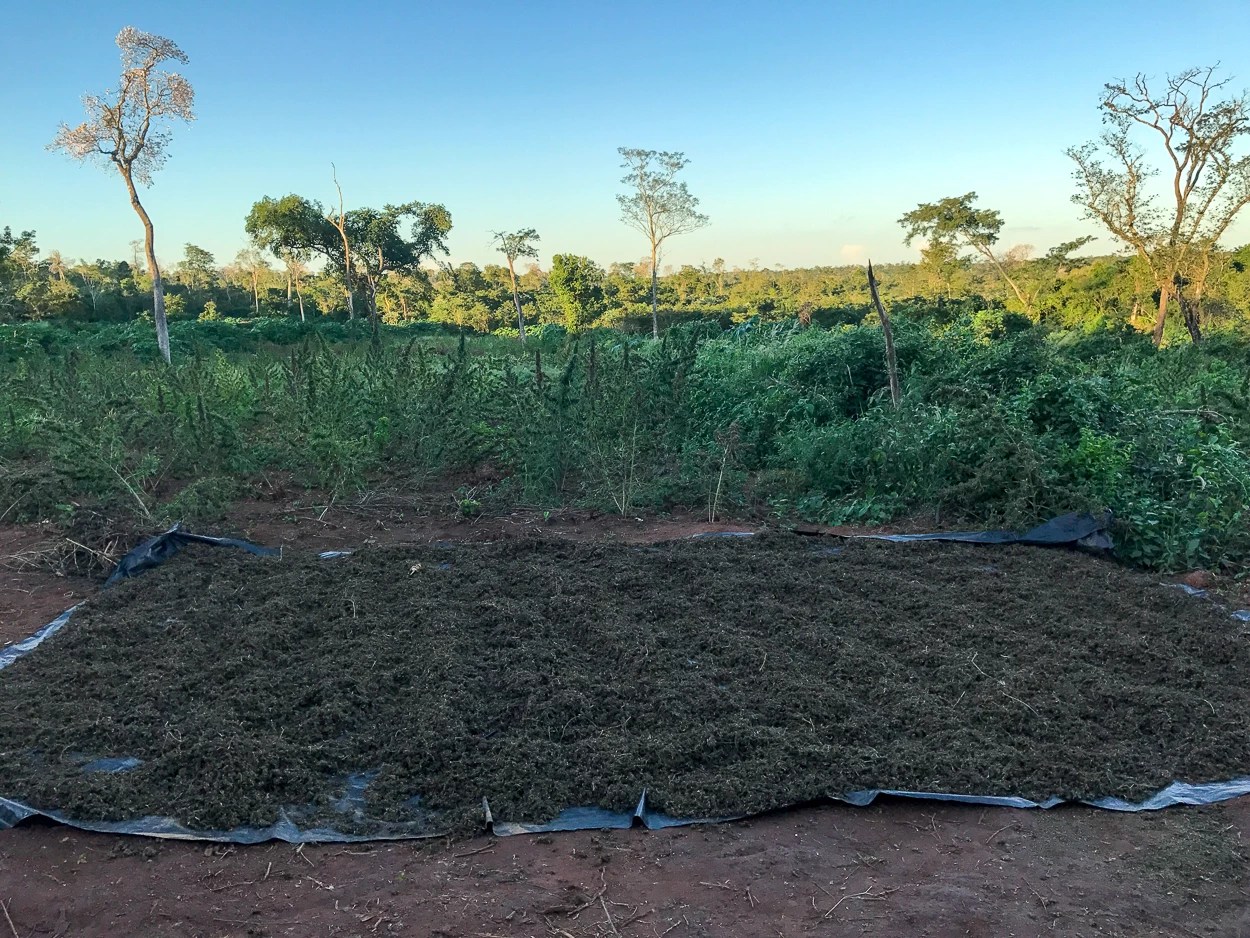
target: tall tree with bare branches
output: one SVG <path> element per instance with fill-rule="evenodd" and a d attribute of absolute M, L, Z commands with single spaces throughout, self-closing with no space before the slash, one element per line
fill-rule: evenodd
<path fill-rule="evenodd" d="M 160 65 L 171 61 L 185 64 L 189 58 L 172 40 L 128 27 L 121 30 L 115 40 L 121 51 L 122 72 L 117 89 L 102 96 L 86 95 L 83 100 L 88 119 L 74 128 L 63 123 L 49 148 L 63 151 L 78 160 L 92 159 L 116 168 L 124 180 L 132 206 L 145 227 L 145 254 L 153 286 L 154 316 L 161 355 L 168 364 L 171 358 L 164 297 L 164 286 L 154 247 L 154 226 L 139 198 L 136 183 L 150 186 L 152 174 L 165 163 L 170 135 L 166 122 L 172 119 L 193 120 L 194 90 L 188 81 L 176 72 L 161 70 Z"/>
<path fill-rule="evenodd" d="M 309 252 L 301 250 L 288 248 L 278 248 L 274 253 L 283 264 L 286 279 L 287 305 L 289 310 L 293 291 L 298 302 L 298 306 L 301 322 L 306 321 L 306 317 L 302 291 L 302 285 L 309 272 L 308 266 Z"/>
<path fill-rule="evenodd" d="M 1101 104 L 1106 130 L 1099 140 L 1066 151 L 1075 164 L 1078 192 L 1072 199 L 1147 265 L 1160 295 L 1153 334 L 1156 345 L 1162 341 L 1170 299 L 1176 299 L 1192 341 L 1201 340 L 1200 305 L 1217 244 L 1240 211 L 1250 202 L 1250 156 L 1235 154 L 1239 140 L 1250 132 L 1250 101 L 1245 92 L 1235 98 L 1217 99 L 1229 79 L 1216 80 L 1214 66 L 1187 70 L 1164 78 L 1161 88 L 1141 73 L 1132 81 L 1107 83 Z M 1135 139 L 1138 133 L 1154 140 L 1163 151 L 1163 185 L 1152 185 L 1152 177 L 1159 175 Z"/>
<path fill-rule="evenodd" d="M 346 217 L 342 190 L 337 178 L 337 169 L 332 162 L 332 174 L 335 186 L 339 199 L 339 209 L 337 217 L 332 212 L 326 213 L 326 218 L 340 236 L 343 247 L 344 268 L 343 273 L 347 307 L 350 321 L 355 319 L 352 279 L 351 251 L 346 224 Z"/>
<path fill-rule="evenodd" d="M 520 342 L 525 343 L 525 325 L 515 271 L 515 261 L 521 257 L 537 258 L 538 254 L 536 243 L 541 239 L 534 228 L 527 228 L 512 232 L 497 231 L 493 233 L 493 242 L 506 257 L 510 277 L 512 294 L 517 315 Z"/>
<path fill-rule="evenodd" d="M 657 306 L 657 266 L 660 249 L 667 238 L 704 227 L 709 223 L 708 217 L 697 210 L 699 200 L 689 192 L 685 182 L 676 180 L 677 174 L 690 163 L 683 153 L 625 148 L 618 148 L 626 174 L 621 181 L 632 188 L 632 194 L 617 196 L 623 222 L 646 236 L 650 245 L 651 301 L 654 339 L 659 337 Z"/>

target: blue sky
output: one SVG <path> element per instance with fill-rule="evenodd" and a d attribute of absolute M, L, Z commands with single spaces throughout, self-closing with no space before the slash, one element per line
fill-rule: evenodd
<path fill-rule="evenodd" d="M 1064 149 L 1099 133 L 1098 94 L 1109 79 L 1221 62 L 1237 90 L 1250 86 L 1250 2 L 1095 0 L 1044 3 L 898 0 L 859 2 L 535 2 L 236 2 L 70 2 L 13 5 L 3 14 L 0 47 L 7 80 L 0 151 L 0 226 L 37 230 L 40 247 L 74 258 L 125 257 L 142 232 L 117 176 L 44 149 L 60 121 L 79 122 L 81 94 L 111 88 L 119 69 L 114 37 L 124 24 L 168 36 L 190 55 L 183 72 L 197 89 L 197 121 L 174 129 L 170 160 L 143 196 L 157 226 L 158 256 L 168 265 L 193 241 L 227 262 L 244 243 L 242 220 L 255 199 L 294 192 L 326 202 L 335 197 L 329 163 L 335 162 L 348 207 L 414 200 L 443 202 L 452 212 L 451 260 L 493 261 L 489 232 L 531 225 L 541 232 L 544 266 L 554 252 L 584 253 L 603 263 L 641 258 L 647 246 L 618 220 L 619 146 L 684 151 L 692 162 L 684 175 L 713 224 L 671 242 L 664 262 L 801 266 L 915 258 L 895 220 L 918 203 L 973 190 L 1008 220 L 1002 244 L 1031 243 L 1040 250 L 1094 229 L 1079 217 Z M 1242 223 L 1230 241 L 1250 241 L 1250 225 Z"/>

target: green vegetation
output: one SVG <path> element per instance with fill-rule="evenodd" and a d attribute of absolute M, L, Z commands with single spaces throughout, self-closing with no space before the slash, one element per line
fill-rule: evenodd
<path fill-rule="evenodd" d="M 920 264 L 874 264 L 885 302 L 902 313 L 953 321 L 963 314 L 989 310 L 1019 314 L 1056 329 L 1127 325 L 1148 332 L 1154 323 L 1158 296 L 1140 259 L 1115 256 L 1072 258 L 1063 244 L 1043 256 L 1024 260 L 1022 248 L 1000 261 L 1027 300 L 1028 312 L 990 262 L 943 261 L 940 248 L 929 248 Z M 872 308 L 863 267 L 847 266 L 800 269 L 733 268 L 718 260 L 706 265 L 684 267 L 657 279 L 660 328 L 703 319 L 727 325 L 749 321 L 782 322 L 807 314 L 820 326 L 860 323 Z M 509 334 L 518 327 L 517 301 L 526 324 L 566 324 L 569 309 L 551 269 L 516 269 L 517 298 L 507 265 L 465 263 L 399 273 L 392 270 L 377 282 L 376 305 L 383 324 L 430 322 Z M 35 232 L 0 232 L 0 324 L 38 321 L 120 323 L 151 316 L 150 282 L 142 264 L 131 260 L 70 263 L 55 251 L 41 258 Z M 348 319 L 342 279 L 325 271 L 314 273 L 292 256 L 276 267 L 255 251 L 217 268 L 208 251 L 187 244 L 185 257 L 164 280 L 171 323 L 217 318 Z M 651 332 L 649 263 L 613 263 L 605 269 L 578 255 L 562 255 L 579 269 L 578 284 L 589 289 L 592 302 L 577 317 L 589 327 Z M 1214 256 L 1201 302 L 1201 321 L 1206 332 L 1250 329 L 1250 250 L 1249 246 Z M 1180 316 L 1168 319 L 1165 341 L 1189 341 L 1185 324 Z M 374 298 L 361 290 L 362 309 Z"/>
<path fill-rule="evenodd" d="M 336 172 L 337 211 L 303 196 L 261 197 L 243 222 L 251 244 L 220 269 L 211 253 L 189 242 L 167 288 L 155 253 L 153 226 L 136 192 L 164 162 L 169 120 L 191 120 L 194 93 L 187 80 L 157 66 L 188 59 L 173 41 L 127 27 L 117 36 L 124 72 L 116 92 L 84 98 L 88 120 L 74 128 L 63 125 L 50 147 L 119 170 L 146 231 L 144 260 L 69 263 L 57 251 L 40 261 L 34 231 L 0 235 L 0 322 L 56 318 L 124 320 L 151 310 L 163 356 L 170 359 L 166 317 L 213 319 L 230 316 L 341 315 L 354 321 L 360 296 L 374 325 L 429 320 L 482 331 L 515 330 L 523 341 L 526 323 L 562 323 L 571 330 L 609 327 L 653 333 L 680 321 L 713 317 L 723 325 L 759 318 L 835 324 L 860 322 L 868 310 L 868 296 L 858 267 L 787 270 L 727 268 L 722 259 L 661 274 L 659 260 L 668 239 L 709 224 L 681 175 L 691 162 L 681 152 L 619 147 L 625 192 L 616 195 L 621 220 L 647 238 L 648 257 L 601 268 L 594 260 L 561 250 L 546 273 L 536 263 L 517 277 L 516 260 L 537 257 L 535 228 L 492 233 L 508 265 L 442 264 L 453 215 L 442 203 L 410 202 L 347 209 Z M 1227 96 L 1228 81 L 1206 66 L 1155 79 L 1144 76 L 1107 83 L 1099 102 L 1106 130 L 1098 140 L 1069 148 L 1076 184 L 1073 199 L 1125 254 L 1074 258 L 1094 238 L 1087 234 L 1051 248 L 1037 259 L 1033 245 L 998 246 L 1006 221 L 995 208 L 975 207 L 975 191 L 920 204 L 899 218 L 905 244 L 920 242 L 921 263 L 880 266 L 882 295 L 890 303 L 926 308 L 937 299 L 941 316 L 998 308 L 1059 328 L 1123 323 L 1151 332 L 1156 346 L 1184 335 L 1197 344 L 1206 330 L 1246 326 L 1250 299 L 1247 248 L 1230 251 L 1220 243 L 1250 200 L 1250 157 L 1238 151 L 1250 129 L 1250 94 Z"/>
<path fill-rule="evenodd" d="M 1078 205 L 1126 254 L 1076 258 L 1092 239 L 1080 236 L 1037 256 L 1031 245 L 1000 246 L 1005 219 L 971 192 L 922 203 L 899 217 L 904 243 L 920 242 L 920 263 L 876 265 L 877 283 L 893 320 L 902 391 L 897 409 L 888 401 L 883 332 L 860 266 L 789 270 L 707 264 L 659 270 L 667 240 L 709 223 L 683 179 L 689 162 L 681 152 L 622 148 L 621 220 L 647 238 L 644 259 L 607 265 L 559 248 L 548 270 L 516 263 L 538 255 L 535 228 L 493 232 L 505 265 L 443 264 L 453 215 L 437 201 L 347 207 L 336 174 L 337 207 L 293 194 L 257 199 L 242 226 L 251 242 L 227 265 L 193 243 L 163 275 L 137 190 L 163 162 L 167 130 L 149 138 L 146 119 L 190 119 L 194 94 L 186 80 L 155 67 L 187 58 L 171 41 L 127 28 L 117 38 L 129 77 L 110 96 L 86 98 L 88 121 L 59 133 L 52 146 L 120 171 L 146 232 L 143 258 L 71 262 L 55 251 L 42 258 L 34 231 L 0 232 L 0 520 L 65 519 L 92 501 L 151 520 L 218 512 L 255 476 L 280 470 L 336 493 L 367 485 L 412 483 L 489 465 L 495 489 L 456 493 L 463 515 L 508 502 L 595 505 L 620 511 L 679 508 L 873 524 L 924 511 L 935 524 L 1026 525 L 1068 509 L 1114 509 L 1126 559 L 1166 570 L 1201 565 L 1243 569 L 1250 558 L 1250 460 L 1250 245 L 1233 251 L 1219 243 L 1250 199 L 1250 158 L 1236 152 L 1250 128 L 1250 97 L 1224 98 L 1213 68 L 1107 85 L 1101 103 L 1107 130 L 1099 141 L 1072 148 Z"/>
<path fill-rule="evenodd" d="M 1059 333 L 991 309 L 945 321 L 897 314 L 894 327 L 904 395 L 900 410 L 888 405 L 882 332 L 873 322 L 804 331 L 795 324 L 752 323 L 725 331 L 707 322 L 672 328 L 660 342 L 601 329 L 574 336 L 554 325 L 532 331 L 528 345 L 503 337 L 428 334 L 431 327 L 386 328 L 374 339 L 367 324 L 302 325 L 292 320 L 174 324 L 175 367 L 161 365 L 153 337 L 139 325 L 71 331 L 42 323 L 4 328 L 0 385 L 0 512 L 9 520 L 59 519 L 90 503 L 161 520 L 217 511 L 263 472 L 290 471 L 298 481 L 341 493 L 366 485 L 415 484 L 486 465 L 503 479 L 490 490 L 461 493 L 474 509 L 509 503 L 589 505 L 623 513 L 682 508 L 714 513 L 875 524 L 923 511 L 926 524 L 1027 525 L 1059 511 L 1111 507 L 1119 518 L 1122 557 L 1168 570 L 1204 565 L 1242 569 L 1250 557 L 1246 506 L 1250 496 L 1250 342 L 1232 335 L 1157 350 L 1143 334 L 1119 325 Z"/>

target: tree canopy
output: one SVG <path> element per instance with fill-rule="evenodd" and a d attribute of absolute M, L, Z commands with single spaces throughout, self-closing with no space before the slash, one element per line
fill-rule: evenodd
<path fill-rule="evenodd" d="M 251 238 L 280 257 L 287 253 L 317 255 L 333 269 L 345 275 L 352 271 L 369 298 L 371 314 L 376 317 L 378 293 L 383 279 L 390 273 L 416 273 L 423 260 L 447 253 L 446 238 L 452 227 L 451 213 L 441 204 L 417 202 L 384 205 L 382 209 L 358 208 L 343 213 L 341 232 L 320 202 L 292 194 L 278 199 L 265 197 L 253 204 L 245 223 L 245 229 Z"/>
<path fill-rule="evenodd" d="M 126 185 L 132 206 L 145 228 L 145 250 L 152 281 L 155 323 L 162 357 L 169 363 L 170 351 L 162 278 L 155 251 L 153 223 L 139 198 L 135 183 L 150 185 L 153 173 L 165 163 L 170 136 L 169 119 L 194 120 L 194 90 L 182 75 L 159 68 L 165 62 L 187 63 L 188 57 L 172 40 L 127 26 L 115 38 L 121 52 L 122 73 L 117 90 L 101 96 L 87 95 L 82 99 L 88 119 L 73 128 L 63 123 L 49 148 L 64 151 L 75 159 L 96 161 L 117 168 Z"/>
<path fill-rule="evenodd" d="M 1027 311 L 1031 311 L 1031 303 L 1019 285 L 1008 273 L 993 249 L 1005 223 L 997 210 L 976 208 L 973 204 L 977 199 L 977 192 L 969 192 L 959 196 L 947 197 L 931 203 L 922 203 L 898 220 L 905 230 L 904 244 L 910 245 L 917 238 L 926 239 L 931 255 L 926 259 L 937 269 L 949 271 L 959 249 L 970 248 L 991 263 Z"/>
<path fill-rule="evenodd" d="M 515 271 L 515 260 L 525 257 L 538 258 L 537 242 L 541 239 L 534 228 L 525 228 L 512 232 L 494 231 L 492 241 L 505 256 L 510 278 L 511 290 L 517 317 L 519 339 L 524 343 L 525 339 L 525 321 Z"/>
<path fill-rule="evenodd" d="M 709 223 L 708 217 L 698 211 L 699 200 L 689 192 L 686 182 L 676 177 L 690 162 L 682 152 L 660 151 L 623 147 L 618 149 L 626 173 L 621 180 L 632 192 L 617 195 L 622 221 L 647 237 L 650 250 L 652 285 L 651 298 L 653 326 L 653 337 L 658 337 L 657 298 L 657 268 L 660 249 L 668 238 L 704 227 Z"/>
<path fill-rule="evenodd" d="M 558 254 L 553 257 L 551 272 L 549 276 L 551 288 L 564 313 L 566 329 L 573 332 L 580 331 L 604 311 L 604 270 L 590 258 L 571 254 Z"/>
<path fill-rule="evenodd" d="M 1245 93 L 1220 100 L 1216 97 L 1229 82 L 1215 78 L 1215 67 L 1204 67 L 1166 76 L 1160 84 L 1140 73 L 1131 81 L 1121 80 L 1106 84 L 1101 104 L 1106 129 L 1098 140 L 1068 149 L 1067 154 L 1074 162 L 1077 191 L 1072 199 L 1147 265 L 1159 294 L 1154 336 L 1156 343 L 1162 341 L 1170 297 L 1176 297 L 1193 342 L 1201 339 L 1199 308 L 1216 248 L 1234 219 L 1250 202 L 1250 155 L 1238 153 L 1238 144 L 1250 131 L 1250 100 Z M 1165 186 L 1153 186 L 1151 180 L 1161 172 L 1149 159 L 1139 137 L 1151 142 L 1160 157 Z"/>

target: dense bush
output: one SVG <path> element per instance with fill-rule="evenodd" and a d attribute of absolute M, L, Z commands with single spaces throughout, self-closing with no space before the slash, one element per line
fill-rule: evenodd
<path fill-rule="evenodd" d="M 0 514 L 11 519 L 63 519 L 92 499 L 155 518 L 220 511 L 253 474 L 280 469 L 331 491 L 491 465 L 504 480 L 475 498 L 597 505 L 625 513 L 642 507 L 773 513 L 829 522 L 879 523 L 924 511 L 932 524 L 1029 525 L 1059 511 L 1113 509 L 1123 557 L 1168 570 L 1207 564 L 1243 567 L 1250 556 L 1250 343 L 1233 335 L 1159 351 L 1122 325 L 1056 334 L 995 310 L 968 310 L 949 321 L 900 317 L 894 329 L 905 397 L 896 411 L 887 399 L 882 333 L 873 323 L 801 330 L 792 323 L 744 322 L 727 331 L 707 320 L 672 327 L 661 341 L 604 329 L 572 336 L 556 325 L 535 328 L 525 346 L 506 336 L 476 336 L 426 324 L 386 328 L 375 340 L 367 324 L 273 320 L 175 322 L 175 368 L 159 366 L 148 328 L 141 325 L 58 327 L 37 323 L 0 329 Z"/>
<path fill-rule="evenodd" d="M 348 322 L 325 318 L 304 322 L 288 317 L 271 318 L 182 320 L 170 322 L 171 347 L 175 356 L 181 358 L 211 349 L 227 352 L 254 352 L 271 346 L 296 344 L 314 336 L 333 343 L 359 343 L 371 339 L 371 325 L 364 319 Z M 131 353 L 142 359 L 154 358 L 157 348 L 155 332 L 150 321 L 138 320 L 121 323 L 71 321 L 40 321 L 0 325 L 0 362 L 13 361 L 37 352 L 58 356 L 72 352 Z M 456 336 L 461 330 L 456 327 L 434 322 L 412 322 L 384 330 L 389 342 L 418 336 Z"/>

